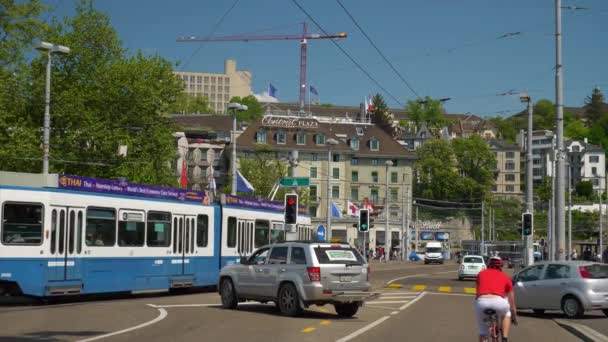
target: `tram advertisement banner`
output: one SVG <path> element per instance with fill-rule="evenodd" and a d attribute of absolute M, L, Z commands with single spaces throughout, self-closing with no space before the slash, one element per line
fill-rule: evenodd
<path fill-rule="evenodd" d="M 434 233 L 432 232 L 420 232 L 420 239 L 423 240 L 434 240 Z"/>
<path fill-rule="evenodd" d="M 435 235 L 435 239 L 438 241 L 448 241 L 449 239 L 449 233 L 447 232 L 436 232 Z"/>
<path fill-rule="evenodd" d="M 60 175 L 58 183 L 59 188 L 69 189 L 74 190 L 113 194 L 145 197 L 190 202 L 202 203 L 208 206 L 209 198 L 204 191 L 197 191 L 158 186 L 130 183 L 124 180 L 96 179 L 98 178 L 68 175 Z"/>
<path fill-rule="evenodd" d="M 283 202 L 261 199 L 229 195 L 225 195 L 227 205 L 233 205 L 241 207 L 262 210 L 268 210 L 282 212 L 285 210 L 285 206 Z M 298 210 L 299 214 L 307 214 L 306 207 L 300 206 Z"/>

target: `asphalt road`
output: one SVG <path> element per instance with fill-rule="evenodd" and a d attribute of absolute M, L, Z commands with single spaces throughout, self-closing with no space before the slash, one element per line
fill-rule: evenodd
<path fill-rule="evenodd" d="M 472 310 L 473 296 L 466 293 L 466 288 L 474 287 L 474 282 L 459 282 L 455 276 L 456 265 L 424 265 L 413 263 L 373 263 L 372 268 L 373 285 L 382 295 L 362 308 L 354 319 L 341 319 L 336 315 L 332 306 L 312 307 L 298 318 L 281 317 L 273 304 L 241 303 L 236 311 L 221 309 L 219 296 L 214 292 L 200 292 L 191 294 L 146 296 L 80 301 L 50 304 L 0 304 L 0 341 L 192 341 L 209 340 L 232 341 L 355 341 L 400 340 L 409 337 L 417 341 L 427 341 L 439 339 L 459 341 L 475 339 L 476 328 Z M 551 315 L 539 316 L 524 314 L 518 327 L 513 330 L 513 340 L 529 340 L 539 337 L 547 337 L 555 341 L 576 341 L 575 337 L 554 322 Z M 598 326 L 607 325 L 608 320 L 598 318 L 586 320 Z M 414 286 L 426 286 L 423 290 Z"/>

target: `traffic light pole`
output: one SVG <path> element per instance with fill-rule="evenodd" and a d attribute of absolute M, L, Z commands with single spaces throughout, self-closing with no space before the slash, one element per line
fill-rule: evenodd
<path fill-rule="evenodd" d="M 533 117 L 533 107 L 531 98 L 528 98 L 527 108 L 528 112 L 527 147 L 526 170 L 526 212 L 533 214 L 534 210 L 533 199 L 533 164 L 532 141 Z M 533 261 L 533 240 L 534 232 L 532 228 L 531 235 L 525 236 L 524 241 L 525 256 L 524 257 L 525 265 L 528 266 L 532 265 Z"/>

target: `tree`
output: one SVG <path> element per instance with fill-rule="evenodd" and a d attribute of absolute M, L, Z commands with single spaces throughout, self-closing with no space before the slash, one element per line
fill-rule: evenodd
<path fill-rule="evenodd" d="M 556 116 L 555 107 L 553 103 L 549 100 L 545 99 L 541 99 L 534 105 L 533 112 L 533 120 L 534 130 L 545 130 L 543 129 L 551 130 L 555 127 L 556 121 Z"/>
<path fill-rule="evenodd" d="M 564 135 L 569 138 L 576 140 L 583 140 L 584 138 L 589 136 L 589 129 L 579 120 L 573 120 L 565 126 L 564 131 Z"/>
<path fill-rule="evenodd" d="M 16 66 L 23 62 L 25 53 L 31 51 L 34 40 L 42 35 L 46 29 L 46 25 L 40 19 L 41 16 L 48 8 L 37 0 L 16 1 L 14 0 L 0 0 L 0 69 L 4 71 L 9 70 L 15 70 Z"/>
<path fill-rule="evenodd" d="M 585 180 L 578 182 L 576 186 L 576 192 L 577 196 L 582 197 L 589 199 L 593 196 L 593 185 L 591 181 L 583 181 Z"/>
<path fill-rule="evenodd" d="M 505 119 L 499 116 L 494 117 L 490 119 L 488 119 L 497 125 L 499 132 L 499 136 L 503 139 L 511 143 L 515 142 L 516 136 L 518 132 L 516 128 L 513 124 L 509 118 Z"/>
<path fill-rule="evenodd" d="M 181 92 L 176 98 L 175 102 L 168 107 L 167 112 L 169 114 L 211 114 L 215 112 L 210 108 L 209 101 L 206 97 L 202 96 L 196 96 L 183 92 Z"/>
<path fill-rule="evenodd" d="M 452 147 L 447 141 L 439 139 L 433 139 L 421 146 L 417 151 L 418 160 L 415 165 L 415 167 L 418 177 L 418 182 L 416 185 L 415 191 L 418 196 L 431 199 L 454 200 L 458 198 L 460 178 L 457 172 L 456 164 Z"/>
<path fill-rule="evenodd" d="M 604 115 L 608 114 L 604 112 L 604 96 L 599 87 L 593 89 L 591 96 L 588 96 L 586 100 L 586 109 L 585 113 L 587 120 L 587 126 L 591 127 L 601 119 Z"/>
<path fill-rule="evenodd" d="M 461 198 L 469 201 L 482 200 L 489 191 L 495 179 L 494 174 L 496 164 L 496 160 L 494 154 L 486 142 L 479 135 L 473 135 L 467 138 L 458 138 L 451 141 L 457 168 L 461 177 L 461 184 L 464 185 L 461 189 Z"/>
<path fill-rule="evenodd" d="M 394 116 L 389 111 L 385 101 L 383 97 L 378 92 L 373 98 L 372 102 L 373 106 L 373 109 L 371 113 L 372 122 L 377 125 L 388 134 L 394 137 L 399 135 L 399 127 L 394 124 Z"/>
<path fill-rule="evenodd" d="M 544 177 L 542 183 L 534 190 L 536 194 L 540 200 L 540 202 L 545 203 L 549 201 L 552 197 L 552 181 L 551 177 Z"/>
<path fill-rule="evenodd" d="M 237 110 L 237 120 L 240 122 L 252 122 L 262 118 L 264 115 L 264 109 L 253 94 L 242 98 L 240 97 L 234 97 L 229 101 L 239 103 L 248 107 L 248 110 L 239 112 Z M 231 115 L 233 113 L 227 113 Z"/>
<path fill-rule="evenodd" d="M 413 123 L 417 130 L 424 124 L 430 129 L 433 134 L 437 137 L 440 129 L 445 126 L 448 122 L 445 118 L 441 103 L 439 100 L 434 100 L 427 96 L 426 96 L 424 100 L 419 99 L 417 100 L 409 100 L 405 107 L 408 116 L 408 120 Z"/>

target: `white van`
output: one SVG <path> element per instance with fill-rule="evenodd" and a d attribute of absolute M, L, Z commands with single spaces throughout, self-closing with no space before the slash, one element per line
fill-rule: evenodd
<path fill-rule="evenodd" d="M 424 264 L 433 263 L 438 263 L 443 264 L 444 262 L 443 246 L 441 242 L 428 242 L 425 247 Z"/>

